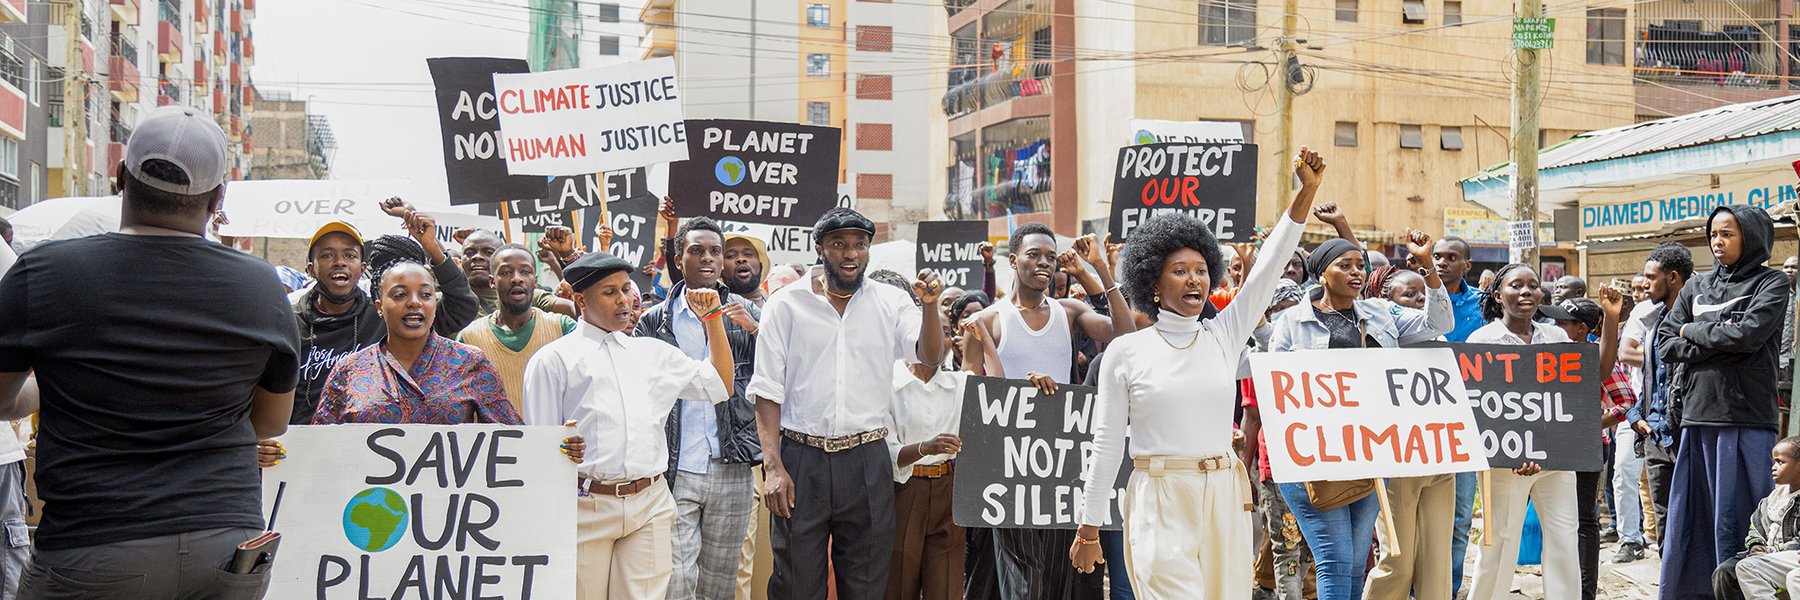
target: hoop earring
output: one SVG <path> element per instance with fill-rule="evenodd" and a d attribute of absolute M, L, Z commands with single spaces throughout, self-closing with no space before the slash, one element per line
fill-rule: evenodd
<path fill-rule="evenodd" d="M 1156 303 L 1160 304 L 1160 293 L 1157 293 L 1153 294 L 1153 302 Z"/>

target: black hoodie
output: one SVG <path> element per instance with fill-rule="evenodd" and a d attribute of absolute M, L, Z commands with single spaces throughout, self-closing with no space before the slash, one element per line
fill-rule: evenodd
<path fill-rule="evenodd" d="M 315 298 L 321 291 L 316 286 L 298 299 L 294 307 L 301 343 L 299 383 L 295 394 L 291 424 L 310 424 L 328 375 L 344 356 L 385 339 L 387 327 L 368 295 L 357 289 L 350 309 L 341 314 L 331 315 L 317 311 Z M 442 294 L 432 329 L 439 335 L 452 338 L 477 317 L 480 302 L 469 287 L 466 277 L 453 260 L 447 259 L 432 269 Z"/>
<path fill-rule="evenodd" d="M 1774 233 L 1772 220 L 1764 210 L 1745 204 L 1717 208 L 1712 215 L 1728 210 L 1734 215 L 1742 233 L 1742 252 L 1735 265 L 1716 265 L 1712 272 L 1695 276 L 1681 291 L 1657 330 L 1659 356 L 1676 369 L 1673 389 L 1676 399 L 1682 403 L 1682 426 L 1727 426 L 1778 429 L 1777 391 L 1779 343 L 1788 304 L 1787 279 L 1783 272 L 1764 266 L 1770 257 Z M 1712 216 L 1708 216 L 1707 237 L 1710 241 Z"/>

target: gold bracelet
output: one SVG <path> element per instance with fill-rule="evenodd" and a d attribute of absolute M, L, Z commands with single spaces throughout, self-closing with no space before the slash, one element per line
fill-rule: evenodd
<path fill-rule="evenodd" d="M 1097 545 L 1101 541 L 1097 538 L 1091 540 L 1083 538 L 1078 533 L 1075 537 L 1075 543 L 1082 545 Z"/>

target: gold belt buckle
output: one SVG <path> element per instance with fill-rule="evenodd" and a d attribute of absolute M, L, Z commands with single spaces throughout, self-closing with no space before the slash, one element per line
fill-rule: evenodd
<path fill-rule="evenodd" d="M 822 449 L 828 453 L 834 453 L 842 451 L 851 447 L 850 445 L 854 440 L 854 438 L 832 438 L 828 439 L 823 439 Z"/>

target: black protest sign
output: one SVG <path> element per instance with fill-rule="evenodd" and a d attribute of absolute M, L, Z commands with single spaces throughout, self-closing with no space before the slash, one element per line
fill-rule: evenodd
<path fill-rule="evenodd" d="M 970 376 L 966 382 L 961 425 L 962 450 L 957 456 L 953 506 L 954 522 L 966 527 L 1053 529 L 1075 529 L 1084 500 L 1084 467 L 1095 449 L 1091 438 L 1096 415 L 1095 387 L 1060 385 L 1055 395 L 1043 396 L 1029 381 Z M 1102 529 L 1120 529 L 1125 486 L 1132 467 L 1125 459 L 1111 488 L 1111 524 Z"/>
<path fill-rule="evenodd" d="M 1601 444 L 1601 411 L 1602 385 L 1611 371 L 1600 366 L 1598 345 L 1585 343 L 1519 345 L 1447 344 L 1455 353 L 1491 468 L 1515 468 L 1532 461 L 1546 470 L 1575 471 L 1600 471 L 1603 467 Z"/>
<path fill-rule="evenodd" d="M 1257 148 L 1255 144 L 1159 143 L 1120 148 L 1111 203 L 1109 232 L 1114 242 L 1126 242 L 1132 230 L 1158 214 L 1177 212 L 1189 214 L 1208 226 L 1220 242 L 1248 242 L 1254 237 L 1257 172 Z"/>
<path fill-rule="evenodd" d="M 984 266 L 979 250 L 980 244 L 987 239 L 987 223 L 983 221 L 928 221 L 918 223 L 916 262 L 917 269 L 934 271 L 945 287 L 966 287 L 980 284 Z"/>
<path fill-rule="evenodd" d="M 729 120 L 687 120 L 689 160 L 670 164 L 669 191 L 681 216 L 708 216 L 716 219 L 782 225 L 814 225 L 819 217 L 839 202 L 838 189 L 841 129 L 772 122 Z"/>
<path fill-rule="evenodd" d="M 647 174 L 644 168 L 594 174 L 538 178 L 547 182 L 536 199 L 512 201 L 508 203 L 508 214 L 513 217 L 551 213 L 563 213 L 597 206 L 604 202 L 614 202 L 647 194 Z"/>
<path fill-rule="evenodd" d="M 487 203 L 536 198 L 544 192 L 544 179 L 540 176 L 511 175 L 508 170 L 495 100 L 493 77 L 496 73 L 523 73 L 531 71 L 525 60 L 492 58 L 434 58 L 426 60 L 434 82 L 443 143 L 443 150 L 450 201 L 456 205 Z"/>
<path fill-rule="evenodd" d="M 647 292 L 652 289 L 650 278 L 641 272 L 640 268 L 656 259 L 655 237 L 656 222 L 659 199 L 648 194 L 607 204 L 608 223 L 613 231 L 613 237 L 609 246 L 603 249 L 599 245 L 597 235 L 599 230 L 601 211 L 598 207 L 581 210 L 582 234 L 586 237 L 584 245 L 592 251 L 606 252 L 627 261 L 639 268 L 632 271 L 631 277 L 641 291 Z"/>

